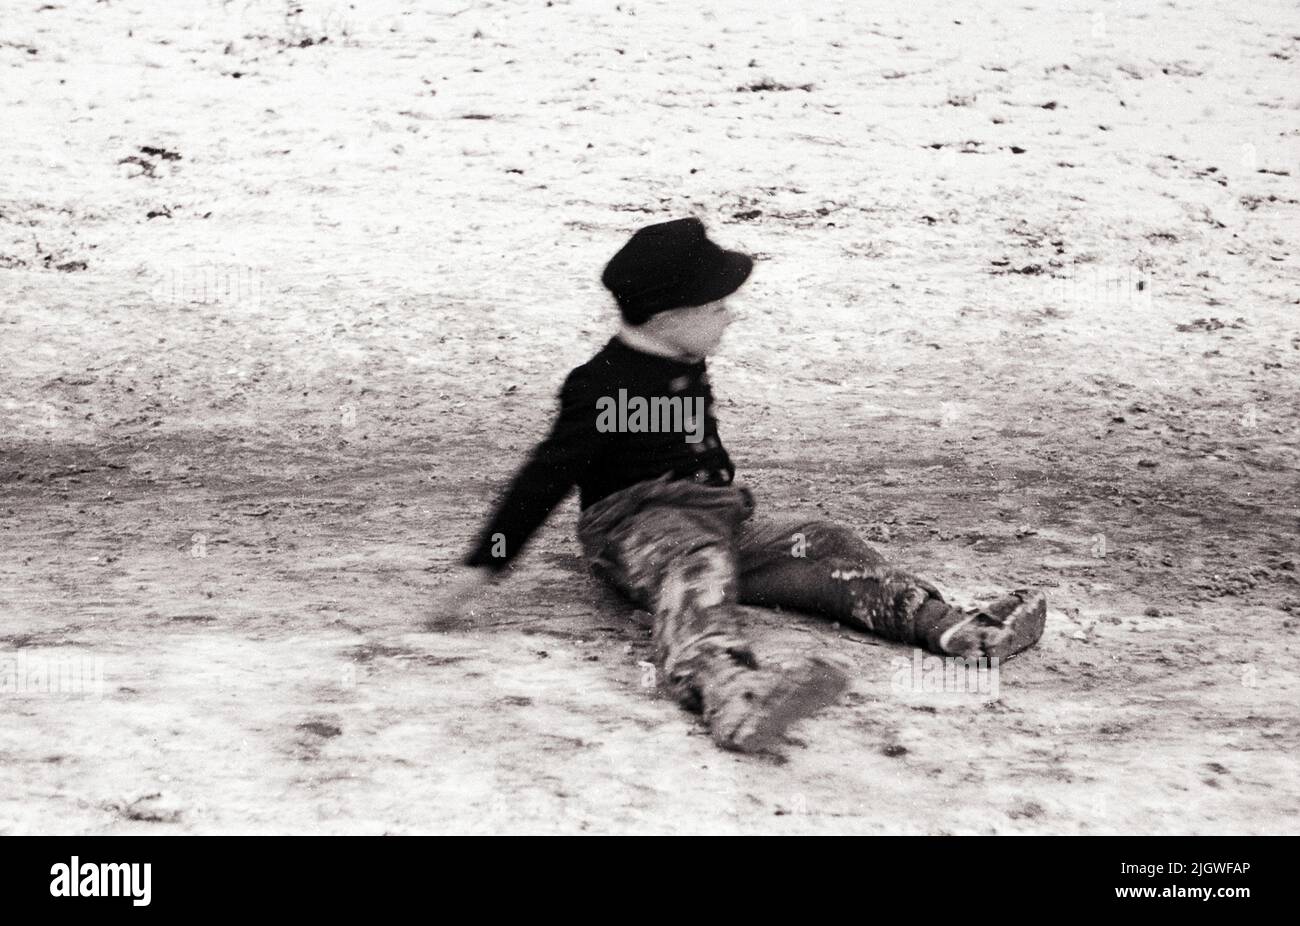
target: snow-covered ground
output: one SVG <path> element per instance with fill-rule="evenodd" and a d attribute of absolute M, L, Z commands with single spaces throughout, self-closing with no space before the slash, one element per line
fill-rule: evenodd
<path fill-rule="evenodd" d="M 72 2 L 30 2 L 0 16 L 0 692 L 0 832 L 1296 832 L 1300 825 L 1297 472 L 1300 17 L 1291 3 L 716 3 Z M 746 611 L 763 653 L 836 652 L 860 673 L 848 699 L 801 728 L 785 762 L 720 753 L 688 715 L 644 685 L 645 629 L 583 573 L 572 537 L 573 502 L 558 511 L 479 623 L 424 630 L 428 601 L 522 455 L 545 430 L 563 374 L 600 346 L 615 320 L 598 272 L 636 226 L 689 213 L 703 217 L 717 240 L 761 258 L 712 375 L 729 450 L 766 511 L 824 510 L 964 602 L 1022 584 L 1046 589 L 1051 611 L 1042 645 L 1002 668 L 997 702 L 901 692 L 896 679 L 910 652 L 796 615 Z"/>

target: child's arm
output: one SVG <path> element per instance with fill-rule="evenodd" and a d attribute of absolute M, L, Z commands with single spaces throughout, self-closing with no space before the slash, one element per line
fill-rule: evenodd
<path fill-rule="evenodd" d="M 571 373 L 560 392 L 560 413 L 547 438 L 536 447 L 528 461 L 517 474 L 482 531 L 474 548 L 463 560 L 445 594 L 440 594 L 439 610 L 452 613 L 472 613 L 474 600 L 491 578 L 499 576 L 570 490 L 596 456 L 607 436 L 596 429 L 596 403 L 602 388 L 582 368 Z"/>
<path fill-rule="evenodd" d="M 530 459 L 517 474 L 480 535 L 476 546 L 464 561 L 465 565 L 484 567 L 497 574 L 520 553 L 525 544 L 567 494 L 596 456 L 607 436 L 596 429 L 597 401 L 600 389 L 583 369 L 571 373 L 560 392 L 560 413 L 546 439 L 536 447 Z"/>

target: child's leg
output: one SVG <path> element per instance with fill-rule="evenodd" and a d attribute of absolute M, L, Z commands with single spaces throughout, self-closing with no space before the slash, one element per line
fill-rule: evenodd
<path fill-rule="evenodd" d="M 654 613 L 655 661 L 663 673 L 664 684 L 687 706 L 698 705 L 704 676 L 726 662 L 753 669 L 758 664 L 735 616 L 736 571 L 730 533 L 713 519 L 685 509 L 657 505 L 635 513 L 613 541 L 607 553 L 615 568 L 606 574 L 618 588 Z"/>
<path fill-rule="evenodd" d="M 1029 591 L 1017 592 L 980 611 L 964 612 L 947 605 L 938 589 L 923 579 L 886 565 L 884 558 L 845 527 L 825 520 L 787 519 L 778 521 L 751 521 L 742 526 L 736 540 L 740 577 L 739 599 L 746 604 L 785 607 L 813 612 L 892 640 L 921 646 L 940 654 L 972 657 L 985 656 L 1005 658 L 1032 645 L 1042 634 L 1046 604 L 1041 594 Z"/>
<path fill-rule="evenodd" d="M 632 512 L 604 537 L 600 559 L 603 574 L 627 595 L 653 611 L 655 658 L 665 685 L 684 707 L 703 713 L 716 742 L 729 749 L 758 750 L 772 747 L 789 725 L 834 701 L 847 688 L 847 678 L 840 669 L 811 659 L 785 672 L 762 671 L 740 628 L 736 611 L 737 576 L 733 544 L 734 524 L 714 511 L 674 505 L 651 505 Z"/>

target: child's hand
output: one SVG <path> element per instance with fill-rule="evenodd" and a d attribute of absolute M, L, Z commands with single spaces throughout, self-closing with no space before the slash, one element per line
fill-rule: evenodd
<path fill-rule="evenodd" d="M 482 600 L 485 590 L 492 580 L 491 570 L 479 567 L 457 566 L 450 570 L 448 581 L 435 591 L 426 623 L 433 628 L 444 621 L 479 617 L 482 612 Z"/>

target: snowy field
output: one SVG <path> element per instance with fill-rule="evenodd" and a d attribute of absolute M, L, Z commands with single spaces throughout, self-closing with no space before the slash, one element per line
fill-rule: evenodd
<path fill-rule="evenodd" d="M 1300 492 L 1300 189 L 1300 16 L 1291 2 L 766 3 L 373 2 L 6 2 L 0 30 L 0 720 L 0 833 L 848 832 L 859 833 L 1295 833 L 1300 831 Z M 616 320 L 599 269 L 637 226 L 695 213 L 719 242 L 757 255 L 755 275 L 734 301 L 743 314 L 710 368 L 730 455 L 766 512 L 821 511 L 853 525 L 890 557 L 965 602 L 1026 584 L 1046 590 L 1050 613 L 1042 644 L 1001 668 L 997 696 L 928 693 L 906 679 L 912 651 L 795 614 L 745 611 L 761 653 L 834 652 L 857 672 L 848 698 L 800 728 L 783 761 L 718 752 L 698 723 L 642 681 L 651 646 L 642 622 L 585 574 L 572 533 L 576 502 L 561 507 L 477 621 L 425 626 L 429 601 L 524 454 L 546 430 L 563 375 L 606 341 Z"/>

